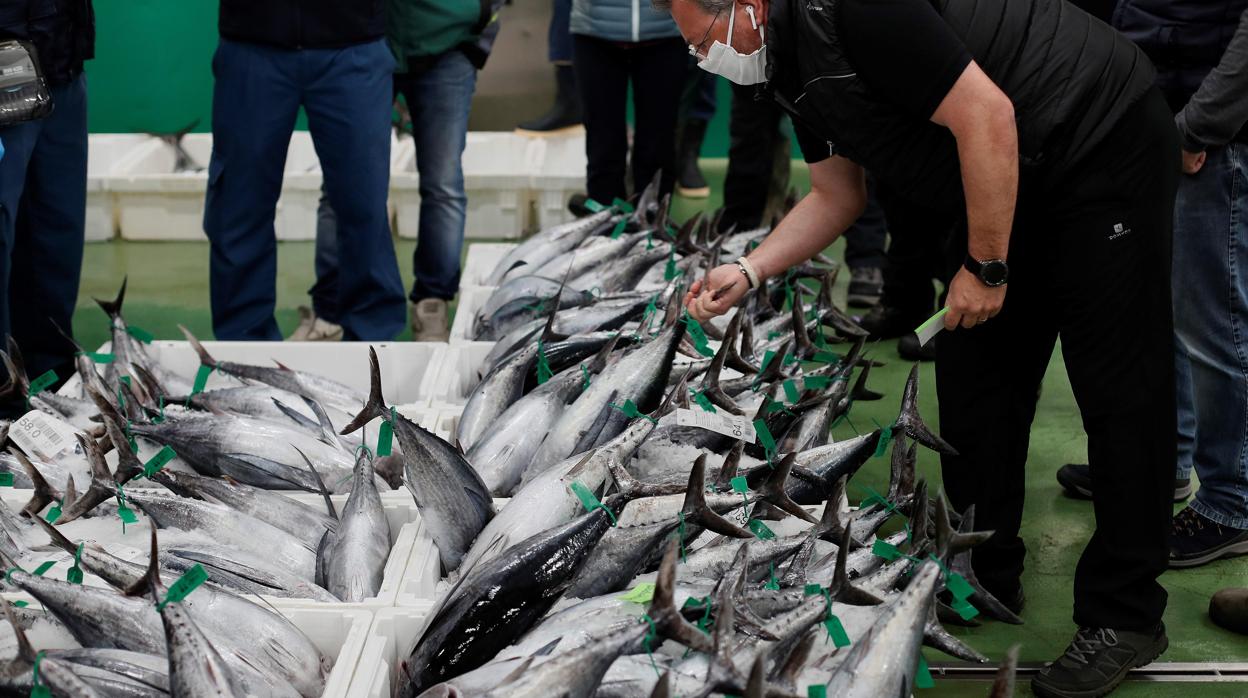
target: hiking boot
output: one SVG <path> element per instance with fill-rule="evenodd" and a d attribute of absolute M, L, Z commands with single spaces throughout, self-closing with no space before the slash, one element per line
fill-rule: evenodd
<path fill-rule="evenodd" d="M 936 344 L 939 338 L 935 336 L 924 345 L 920 344 L 918 336 L 912 333 L 901 337 L 898 343 L 897 350 L 900 357 L 908 361 L 916 361 L 921 362 L 934 361 L 936 357 Z"/>
<path fill-rule="evenodd" d="M 858 308 L 872 308 L 878 305 L 882 297 L 884 285 L 882 271 L 879 267 L 862 267 L 851 269 L 851 278 L 848 289 L 847 303 L 849 307 Z"/>
<path fill-rule="evenodd" d="M 1111 692 L 1123 681 L 1130 670 L 1151 663 L 1167 649 L 1168 643 L 1163 624 L 1153 631 L 1144 633 L 1104 628 L 1081 628 L 1061 657 L 1043 669 L 1032 680 L 1031 687 L 1036 696 L 1044 698 L 1098 698 Z"/>
<path fill-rule="evenodd" d="M 423 342 L 446 342 L 449 338 L 448 302 L 438 298 L 425 298 L 413 304 L 410 311 L 410 322 L 414 341 Z"/>
<path fill-rule="evenodd" d="M 1211 620 L 1217 625 L 1225 629 L 1241 634 L 1248 635 L 1248 588 L 1228 588 L 1215 593 L 1210 602 L 1209 611 Z"/>
<path fill-rule="evenodd" d="M 305 306 L 299 306 L 298 311 L 300 322 L 298 326 L 286 340 L 300 342 L 307 341 L 341 341 L 343 337 L 343 328 L 339 325 L 317 317 L 312 309 Z"/>
<path fill-rule="evenodd" d="M 858 325 L 869 332 L 869 340 L 888 339 L 902 337 L 908 334 L 913 334 L 916 328 L 928 319 L 926 315 L 916 316 L 912 313 L 881 303 L 857 320 Z"/>
<path fill-rule="evenodd" d="M 1170 541 L 1170 568 L 1188 568 L 1203 565 L 1220 558 L 1248 554 L 1248 530 L 1241 530 L 1223 526 L 1198 513 L 1189 505 L 1173 517 Z"/>
<path fill-rule="evenodd" d="M 699 167 L 698 158 L 700 154 L 708 122 L 700 120 L 690 120 L 684 124 L 680 142 L 677 149 L 678 155 L 677 173 L 678 172 L 676 189 L 678 194 L 686 198 L 699 199 L 709 198 L 710 189 Z"/>
<path fill-rule="evenodd" d="M 555 65 L 556 93 L 555 102 L 546 113 L 534 119 L 519 124 L 516 129 L 518 134 L 531 136 L 547 136 L 567 133 L 579 129 L 582 123 L 582 110 L 573 67 L 569 65 Z"/>
<path fill-rule="evenodd" d="M 1058 481 L 1070 496 L 1081 499 L 1092 499 L 1092 480 L 1090 466 L 1086 464 L 1067 464 L 1059 468 L 1056 476 Z M 1190 479 L 1175 479 L 1173 501 L 1179 504 L 1191 496 L 1193 489 Z"/>

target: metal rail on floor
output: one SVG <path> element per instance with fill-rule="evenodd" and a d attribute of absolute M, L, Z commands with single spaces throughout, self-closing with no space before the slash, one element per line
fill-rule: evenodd
<path fill-rule="evenodd" d="M 1128 676 L 1129 681 L 1219 683 L 1243 682 L 1248 683 L 1248 663 L 1209 663 L 1158 662 L 1131 671 Z M 994 665 L 972 665 L 957 663 L 937 663 L 930 664 L 931 675 L 937 679 L 979 680 L 990 681 L 995 677 L 998 668 Z M 1034 675 L 1044 667 L 1045 663 L 1020 663 L 1017 674 L 1021 677 Z"/>

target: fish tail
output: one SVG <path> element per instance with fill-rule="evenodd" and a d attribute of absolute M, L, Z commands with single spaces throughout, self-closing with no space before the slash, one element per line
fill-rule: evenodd
<path fill-rule="evenodd" d="M 787 481 L 796 459 L 796 453 L 790 453 L 777 464 L 771 471 L 768 477 L 758 489 L 763 499 L 772 505 L 796 517 L 816 525 L 820 521 L 791 499 L 786 490 Z"/>
<path fill-rule="evenodd" d="M 673 539 L 668 544 L 656 580 L 654 592 L 648 611 L 649 617 L 654 621 L 656 630 L 660 636 L 674 640 L 697 651 L 709 651 L 713 648 L 707 635 L 686 621 L 675 603 L 676 568 L 679 557 L 679 542 Z"/>
<path fill-rule="evenodd" d="M 803 294 L 801 290 L 803 286 L 795 283 L 791 310 L 792 320 L 792 329 L 794 337 L 796 355 L 800 357 L 812 357 L 816 350 L 807 328 L 806 315 L 802 298 Z"/>
<path fill-rule="evenodd" d="M 135 597 L 150 594 L 154 600 L 159 601 L 159 597 L 161 586 L 157 532 L 157 527 L 152 524 L 150 535 L 150 546 L 148 567 L 144 576 L 123 591 L 126 596 Z"/>
<path fill-rule="evenodd" d="M 814 530 L 814 535 L 822 540 L 839 544 L 844 538 L 850 527 L 841 515 L 840 506 L 845 496 L 848 476 L 842 476 L 836 481 L 825 503 L 822 515 Z M 861 542 L 855 540 L 851 537 L 849 541 L 851 549 L 863 547 Z"/>
<path fill-rule="evenodd" d="M 361 428 L 374 418 L 388 419 L 390 415 L 382 393 L 381 377 L 378 358 L 374 348 L 370 346 L 369 350 L 370 370 L 370 394 L 367 402 L 357 415 L 354 420 L 341 430 L 341 435 L 347 435 Z"/>
<path fill-rule="evenodd" d="M 33 483 L 32 497 L 21 511 L 22 515 L 35 520 L 42 520 L 38 515 L 44 508 L 48 504 L 56 499 L 55 493 L 47 481 L 26 456 L 19 449 L 11 447 L 10 452 L 18 461 L 26 472 Z"/>
<path fill-rule="evenodd" d="M 753 537 L 753 533 L 734 524 L 717 513 L 708 506 L 705 499 L 705 476 L 706 454 L 697 457 L 691 470 L 685 497 L 681 512 L 685 522 L 696 525 L 725 536 L 744 539 Z"/>
<path fill-rule="evenodd" d="M 956 658 L 975 663 L 984 663 L 988 661 L 987 657 L 949 633 L 940 622 L 937 613 L 937 605 L 934 603 L 929 605 L 928 616 L 924 629 L 923 640 L 925 645 L 938 650 Z M 1013 696 L 1012 692 L 1006 695 Z"/>
<path fill-rule="evenodd" d="M 887 495 L 888 500 L 897 504 L 908 506 L 913 498 L 917 479 L 917 442 L 911 442 L 907 448 L 904 435 L 899 435 L 894 439 L 890 468 L 890 480 Z"/>
<path fill-rule="evenodd" d="M 183 325 L 178 326 L 198 356 L 202 365 L 210 366 L 215 369 L 219 364 L 208 352 L 199 340 Z"/>
<path fill-rule="evenodd" d="M 94 299 L 101 309 L 107 314 L 109 318 L 114 320 L 120 318 L 128 281 L 128 277 L 123 277 L 123 281 L 116 297 L 111 301 L 98 299 Z"/>
<path fill-rule="evenodd" d="M 11 608 L 9 600 L 0 600 L 0 603 L 3 607 L 5 616 L 12 628 L 15 634 L 18 650 L 18 657 L 26 662 L 31 663 L 35 662 L 37 655 L 29 639 L 24 630 L 16 619 Z"/>
<path fill-rule="evenodd" d="M 739 319 L 735 314 L 717 351 L 703 378 L 702 385 L 702 393 L 715 405 L 734 415 L 742 415 L 743 411 L 735 401 L 723 391 L 720 385 L 721 374 L 730 353 L 734 351 L 734 347 L 736 335 L 735 326 L 739 324 Z"/>
<path fill-rule="evenodd" d="M 739 343 L 744 343 L 743 327 L 745 312 L 739 308 L 734 313 L 725 331 L 723 341 L 729 347 L 725 359 L 725 365 L 746 375 L 759 373 L 758 367 L 746 360 L 741 353 Z"/>
<path fill-rule="evenodd" d="M 953 447 L 930 430 L 920 416 L 917 401 L 919 370 L 919 364 L 915 363 L 912 369 L 904 389 L 901 410 L 895 426 L 907 435 L 927 447 L 940 453 L 948 455 L 959 455 Z"/>
<path fill-rule="evenodd" d="M 866 386 L 869 374 L 873 364 L 870 362 L 866 362 L 861 365 L 860 373 L 851 392 L 851 396 L 854 401 L 876 401 L 882 399 L 884 395 L 870 389 Z"/>
<path fill-rule="evenodd" d="M 38 524 L 49 537 L 52 543 L 62 550 L 72 555 L 76 553 L 78 545 L 74 543 L 62 533 L 57 528 L 40 517 L 34 517 L 34 521 Z"/>
<path fill-rule="evenodd" d="M 838 545 L 837 557 L 834 578 L 829 590 L 832 600 L 851 605 L 861 606 L 878 605 L 884 602 L 874 595 L 852 584 L 849 578 L 847 570 L 847 563 L 851 537 L 848 528 L 843 533 Z"/>
<path fill-rule="evenodd" d="M 730 450 L 723 462 L 716 478 L 714 485 L 717 491 L 729 491 L 731 488 L 731 480 L 737 476 L 739 468 L 740 461 L 745 445 L 743 440 L 738 440 Z"/>

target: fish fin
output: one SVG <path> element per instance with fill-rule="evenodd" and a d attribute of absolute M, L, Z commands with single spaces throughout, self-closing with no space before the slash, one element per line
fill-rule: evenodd
<path fill-rule="evenodd" d="M 314 583 L 317 585 L 327 589 L 328 585 L 327 576 L 328 555 L 336 537 L 331 529 L 327 529 L 322 536 L 317 546 L 316 550 Z"/>
<path fill-rule="evenodd" d="M 987 657 L 948 632 L 940 622 L 937 613 L 937 603 L 929 604 L 928 617 L 924 626 L 923 637 L 924 645 L 938 650 L 955 658 L 977 663 L 984 663 L 988 661 Z"/>
<path fill-rule="evenodd" d="M 657 422 L 667 415 L 675 411 L 679 404 L 680 400 L 687 399 L 688 393 L 688 381 L 694 369 L 691 365 L 682 377 L 668 394 L 655 411 L 651 412 L 649 416 Z"/>
<path fill-rule="evenodd" d="M 720 375 L 725 365 L 726 358 L 732 349 L 736 336 L 726 334 L 714 356 L 704 376 L 702 383 L 702 393 L 706 395 L 713 404 L 734 415 L 741 416 L 743 412 L 739 405 L 723 391 L 720 385 Z"/>
<path fill-rule="evenodd" d="M 94 299 L 98 306 L 107 314 L 110 319 L 115 319 L 120 317 L 125 297 L 128 281 L 128 276 L 125 276 L 116 297 L 110 301 Z"/>
<path fill-rule="evenodd" d="M 794 339 L 796 356 L 807 358 L 813 356 L 816 350 L 807 328 L 804 306 L 801 290 L 794 290 L 791 312 L 792 318 L 792 328 Z M 800 289 L 800 284 L 795 284 Z"/>
<path fill-rule="evenodd" d="M 916 363 L 912 368 L 904 389 L 900 413 L 895 426 L 911 438 L 921 443 L 925 446 L 940 453 L 948 455 L 957 455 L 957 451 L 949 444 L 934 433 L 930 429 L 923 421 L 918 409 L 917 400 L 919 373 L 919 364 Z"/>
<path fill-rule="evenodd" d="M 730 522 L 707 505 L 705 498 L 705 474 L 706 454 L 698 455 L 691 469 L 681 513 L 686 523 L 698 525 L 706 529 L 729 537 L 746 539 L 754 537 L 753 533 Z"/>
<path fill-rule="evenodd" d="M 779 683 L 790 690 L 796 687 L 800 676 L 811 654 L 817 635 L 808 631 L 802 633 L 799 640 L 788 654 L 783 663 L 777 665 L 774 679 Z"/>
<path fill-rule="evenodd" d="M 744 341 L 743 334 L 744 313 L 743 309 L 737 309 L 730 320 L 728 326 L 725 330 L 723 341 L 728 345 L 728 349 L 724 365 L 746 375 L 759 373 L 759 368 L 744 358 L 738 346 Z"/>
<path fill-rule="evenodd" d="M 661 171 L 656 171 L 652 179 L 642 191 L 638 198 L 632 218 L 638 228 L 644 228 L 650 226 L 652 221 L 647 219 L 651 212 L 658 204 L 658 195 L 661 185 Z"/>
<path fill-rule="evenodd" d="M 820 323 L 831 326 L 840 336 L 851 338 L 865 338 L 869 336 L 869 332 L 852 320 L 847 314 L 834 304 L 824 307 L 820 315 Z"/>
<path fill-rule="evenodd" d="M 883 394 L 872 390 L 866 387 L 867 380 L 873 363 L 867 362 L 861 368 L 857 379 L 851 393 L 852 400 L 865 402 L 881 400 L 884 396 Z"/>
<path fill-rule="evenodd" d="M 973 531 L 975 512 L 975 505 L 971 504 L 962 515 L 961 524 L 954 532 L 949 542 L 949 555 L 955 555 L 967 551 L 985 542 L 993 536 L 995 532 L 991 530 L 983 531 Z"/>
<path fill-rule="evenodd" d="M 56 499 L 56 494 L 48 482 L 27 457 L 18 448 L 10 447 L 9 451 L 19 462 L 31 480 L 33 485 L 31 498 L 21 511 L 21 515 L 34 519 L 40 519 L 38 515 L 48 504 Z"/>
<path fill-rule="evenodd" d="M 517 681 L 527 672 L 535 660 L 535 656 L 528 656 L 518 666 L 500 680 L 496 688 L 504 687 Z"/>
<path fill-rule="evenodd" d="M 807 570 L 815 552 L 815 537 L 808 537 L 801 545 L 788 563 L 786 569 L 782 574 L 780 580 L 781 587 L 793 587 L 803 584 L 807 576 Z"/>
<path fill-rule="evenodd" d="M 4 366 L 9 377 L 9 383 L 4 386 L 3 392 L 7 395 L 11 392 L 14 397 L 25 397 L 29 391 L 29 378 L 26 371 L 23 357 L 15 339 L 10 335 L 7 340 L 8 353 L 0 352 L 0 357 L 3 361 Z"/>
<path fill-rule="evenodd" d="M 315 416 L 322 435 L 322 440 L 329 445 L 340 448 L 345 451 L 349 450 L 339 437 L 328 415 L 320 403 L 312 398 L 302 397 L 302 399 Z"/>
<path fill-rule="evenodd" d="M 850 605 L 861 606 L 879 605 L 884 602 L 878 597 L 854 585 L 849 579 L 847 569 L 850 533 L 847 529 L 843 534 L 838 549 L 834 578 L 830 588 L 831 598 L 836 601 Z"/>
<path fill-rule="evenodd" d="M 285 365 L 280 361 L 276 359 L 272 359 L 272 360 L 279 370 L 287 372 L 294 372 L 290 368 Z"/>
<path fill-rule="evenodd" d="M 667 670 L 662 673 L 648 697 L 651 698 L 671 698 L 672 692 L 672 686 L 671 671 Z"/>
<path fill-rule="evenodd" d="M 36 661 L 37 655 L 25 631 L 17 620 L 12 610 L 9 600 L 0 600 L 3 607 L 5 616 L 13 630 L 16 640 L 18 653 L 18 657 L 28 663 L 32 663 Z"/>
<path fill-rule="evenodd" d="M 63 492 L 62 509 L 71 508 L 78 499 L 75 482 L 71 474 L 66 477 L 66 485 Z"/>
<path fill-rule="evenodd" d="M 816 304 L 821 311 L 835 305 L 833 297 L 833 290 L 836 278 L 839 272 L 839 265 L 821 276 L 818 291 Z"/>
<path fill-rule="evenodd" d="M 767 687 L 766 672 L 768 651 L 765 647 L 757 653 L 751 666 L 750 672 L 745 685 L 745 689 L 742 694 L 742 698 L 765 698 L 767 694 Z"/>
<path fill-rule="evenodd" d="M 781 460 L 771 471 L 768 477 L 757 490 L 764 500 L 781 510 L 810 523 L 820 523 L 817 519 L 790 498 L 785 489 L 788 478 L 796 459 L 796 453 L 790 453 Z"/>
<path fill-rule="evenodd" d="M 462 443 L 458 438 L 456 438 L 453 445 L 456 451 L 461 455 L 466 455 L 467 452 Z"/>
<path fill-rule="evenodd" d="M 741 355 L 743 359 L 753 367 L 757 362 L 755 351 L 754 328 L 754 321 L 750 313 L 743 310 L 743 317 L 740 329 L 741 336 L 740 345 Z M 753 373 L 758 373 L 762 370 L 756 367 Z"/>
<path fill-rule="evenodd" d="M 119 484 L 124 484 L 132 480 L 143 472 L 143 465 L 130 447 L 129 441 L 121 427 L 120 416 L 107 400 L 97 394 L 93 395 L 96 400 L 96 404 L 100 407 L 108 439 L 118 454 L 118 465 L 114 476 L 114 481 Z M 111 408 L 106 410 L 105 405 Z"/>
<path fill-rule="evenodd" d="M 312 474 L 314 479 L 326 505 L 328 515 L 335 520 L 339 520 L 339 517 L 330 495 L 322 478 L 318 471 L 305 453 L 297 447 L 291 444 L 307 465 Z"/>
<path fill-rule="evenodd" d="M 202 365 L 213 367 L 214 369 L 218 366 L 218 362 L 212 357 L 198 339 L 183 325 L 178 325 L 179 328 L 182 332 L 191 346 L 198 356 Z"/>
<path fill-rule="evenodd" d="M 297 425 L 303 428 L 311 430 L 320 430 L 320 425 L 315 421 L 300 413 L 292 407 L 286 404 L 276 397 L 270 397 L 271 401 L 283 414 Z"/>
<path fill-rule="evenodd" d="M 380 418 L 384 419 L 389 417 L 389 410 L 386 406 L 382 392 L 381 378 L 378 358 L 375 350 L 371 345 L 369 349 L 370 371 L 370 394 L 367 402 L 352 422 L 339 432 L 344 435 L 352 433 L 363 427 L 374 418 Z"/>
<path fill-rule="evenodd" d="M 910 528 L 911 539 L 910 544 L 912 549 L 918 551 L 927 551 L 934 546 L 934 542 L 928 530 L 931 523 L 930 511 L 931 511 L 928 486 L 925 480 L 920 479 L 915 491 L 908 524 Z"/>
<path fill-rule="evenodd" d="M 587 371 L 596 375 L 605 369 L 610 356 L 618 346 L 622 335 L 618 331 L 592 358 L 587 367 Z"/>
<path fill-rule="evenodd" d="M 88 490 L 71 502 L 68 484 L 62 509 L 63 513 L 57 522 L 68 523 L 86 515 L 99 504 L 115 496 L 115 484 L 113 475 L 109 470 L 103 455 L 95 441 L 76 433 L 77 439 L 84 452 L 90 468 L 91 481 Z M 124 448 L 118 448 L 119 453 L 128 452 L 128 445 Z M 70 482 L 74 481 L 70 475 Z"/>
<path fill-rule="evenodd" d="M 683 254 L 689 254 L 700 250 L 694 239 L 694 232 L 700 223 L 703 215 L 700 210 L 692 217 L 685 221 L 678 230 L 675 243 L 678 250 L 681 250 Z"/>
<path fill-rule="evenodd" d="M 841 476 L 834 484 L 825 503 L 821 518 L 816 528 L 816 536 L 823 540 L 839 544 L 851 528 L 844 519 L 840 510 L 840 505 L 846 493 L 848 476 Z M 850 537 L 850 550 L 863 547 L 862 543 Z"/>
<path fill-rule="evenodd" d="M 129 597 L 138 597 L 149 593 L 154 600 L 159 601 L 161 586 L 159 559 L 159 550 L 157 536 L 157 528 L 153 523 L 150 533 L 150 544 L 148 565 L 145 574 L 137 581 L 124 589 L 123 594 Z"/>
<path fill-rule="evenodd" d="M 169 396 L 168 392 L 153 373 L 141 363 L 133 362 L 128 365 L 135 377 L 151 397 L 156 398 L 164 397 L 167 399 Z"/>
<path fill-rule="evenodd" d="M 741 458 L 745 444 L 743 440 L 738 440 L 726 455 L 717 475 L 714 485 L 715 489 L 722 492 L 730 491 L 731 487 L 731 480 L 737 476 Z"/>
<path fill-rule="evenodd" d="M 33 517 L 36 523 L 49 537 L 52 544 L 71 555 L 75 553 L 78 545 L 74 543 L 60 531 L 41 517 Z"/>
<path fill-rule="evenodd" d="M 647 613 L 654 622 L 657 633 L 664 637 L 674 640 L 696 651 L 705 652 L 713 648 L 710 638 L 700 630 L 686 621 L 675 603 L 676 568 L 679 555 L 679 542 L 673 537 L 668 544 L 656 579 L 654 593 Z"/>
<path fill-rule="evenodd" d="M 909 507 L 912 502 L 916 484 L 917 474 L 916 468 L 917 462 L 917 442 L 912 442 L 907 448 L 904 436 L 899 434 L 895 439 L 892 446 L 892 454 L 890 464 L 890 480 L 887 495 L 888 500 L 900 506 Z"/>
<path fill-rule="evenodd" d="M 1007 650 L 1006 657 L 999 669 L 990 691 L 989 698 L 1012 698 L 1015 694 L 1015 686 L 1020 650 L 1020 645 L 1016 644 Z"/>
<path fill-rule="evenodd" d="M 580 474 L 597 451 L 595 450 L 591 450 L 585 454 L 579 462 L 569 470 L 564 479 L 567 480 L 574 479 L 580 475 Z"/>

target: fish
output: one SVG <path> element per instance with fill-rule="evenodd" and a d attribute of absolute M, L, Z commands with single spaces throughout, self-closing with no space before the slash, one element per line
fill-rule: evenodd
<path fill-rule="evenodd" d="M 357 457 L 353 487 L 336 526 L 325 531 L 317 550 L 317 573 L 318 583 L 343 602 L 356 602 L 375 597 L 381 588 L 386 564 L 392 545 L 389 525 L 374 480 L 372 455 L 366 450 L 362 450 Z"/>

